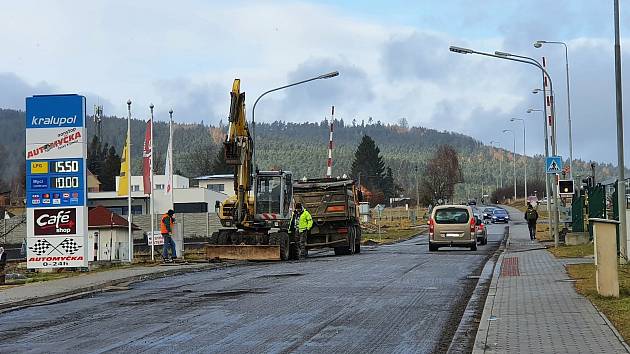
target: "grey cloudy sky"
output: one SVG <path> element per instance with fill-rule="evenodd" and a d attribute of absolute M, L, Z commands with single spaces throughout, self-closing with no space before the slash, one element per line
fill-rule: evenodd
<path fill-rule="evenodd" d="M 567 41 L 571 66 L 575 157 L 611 162 L 616 160 L 615 132 L 612 1 L 561 0 L 557 1 L 454 0 L 344 1 L 140 1 L 26 1 L 4 2 L 0 14 L 0 39 L 3 49 L 0 59 L 0 107 L 24 109 L 24 96 L 43 93 L 76 92 L 87 94 L 89 107 L 98 101 L 105 106 L 105 114 L 125 115 L 127 98 L 134 100 L 134 116 L 146 119 L 149 102 L 156 105 L 158 119 L 164 119 L 172 106 L 179 121 L 215 123 L 227 115 L 232 79 L 240 77 L 250 106 L 257 95 L 272 87 L 332 70 L 339 70 L 341 76 L 265 97 L 257 110 L 257 120 L 319 121 L 328 114 L 330 105 L 335 105 L 337 117 L 395 122 L 404 116 L 411 124 L 465 133 L 485 142 L 499 139 L 504 147 L 511 148 L 511 139 L 500 131 L 511 126 L 510 117 L 527 118 L 529 153 L 542 153 L 542 116 L 525 114 L 526 108 L 541 108 L 542 97 L 530 94 L 532 89 L 540 86 L 540 74 L 534 68 L 489 58 L 451 54 L 448 45 L 466 46 L 485 51 L 504 50 L 537 57 L 547 56 L 557 95 L 559 153 L 567 155 L 564 59 L 562 48 L 554 45 L 535 50 L 531 44 L 538 39 Z M 630 7 L 622 5 L 622 34 L 630 33 L 628 22 Z M 629 68 L 630 41 L 623 40 L 624 66 Z M 629 76 L 624 74 L 624 85 L 630 90 Z"/>

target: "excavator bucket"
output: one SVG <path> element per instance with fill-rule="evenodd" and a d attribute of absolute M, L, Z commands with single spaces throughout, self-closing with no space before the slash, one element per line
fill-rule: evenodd
<path fill-rule="evenodd" d="M 205 245 L 206 260 L 238 260 L 261 261 L 277 261 L 281 260 L 279 245 Z"/>

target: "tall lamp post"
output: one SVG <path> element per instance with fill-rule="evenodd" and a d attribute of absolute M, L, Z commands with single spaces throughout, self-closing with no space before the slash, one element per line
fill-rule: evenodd
<path fill-rule="evenodd" d="M 525 120 L 520 118 L 511 118 L 510 121 L 513 122 L 517 121 L 521 121 L 523 126 L 523 147 L 524 169 L 524 192 L 526 203 L 527 201 L 528 196 L 527 181 L 527 165 L 526 144 L 526 131 Z"/>
<path fill-rule="evenodd" d="M 549 41 L 539 40 L 534 43 L 534 48 L 541 48 L 545 44 L 556 44 L 563 45 L 565 50 L 565 59 L 566 77 L 567 99 L 568 126 L 569 152 L 569 175 L 572 180 L 573 178 L 573 164 L 572 166 L 573 158 L 572 129 L 571 113 L 570 92 L 569 64 L 568 55 L 568 48 L 566 42 L 556 41 Z"/>
<path fill-rule="evenodd" d="M 544 134 L 545 146 L 545 157 L 549 157 L 549 144 L 547 124 L 545 115 L 544 111 L 539 109 L 529 108 L 526 113 L 530 114 L 534 112 L 541 112 L 543 115 Z M 545 173 L 545 195 L 547 198 L 547 211 L 550 212 L 550 196 L 549 198 L 550 190 L 550 185 L 548 176 Z"/>
<path fill-rule="evenodd" d="M 270 93 L 309 82 L 321 79 L 327 79 L 335 77 L 339 75 L 339 71 L 335 71 L 328 73 L 293 83 L 275 88 L 269 90 L 262 93 L 255 101 L 252 110 L 252 142 L 255 146 L 255 109 L 260 99 L 264 96 Z M 252 160 L 252 166 L 256 171 L 255 156 L 255 149 L 253 149 Z"/>
<path fill-rule="evenodd" d="M 615 75 L 616 97 L 616 112 L 617 134 L 618 164 L 617 198 L 619 214 L 619 221 L 620 249 L 622 255 L 627 261 L 629 257 L 628 252 L 628 241 L 626 219 L 626 195 L 624 153 L 623 107 L 621 54 L 620 39 L 619 12 L 619 0 L 614 0 L 614 18 L 615 40 L 614 50 L 615 56 Z"/>
<path fill-rule="evenodd" d="M 513 136 L 513 169 L 514 189 L 514 199 L 516 202 L 517 196 L 517 189 L 516 184 L 517 186 L 516 169 L 515 151 L 516 147 L 516 135 L 513 130 L 509 129 L 504 129 L 503 132 L 504 133 L 510 132 Z"/>
<path fill-rule="evenodd" d="M 502 167 L 503 153 L 501 150 L 501 157 L 499 161 L 500 165 L 500 169 L 499 178 L 497 181 L 497 190 L 499 187 L 499 179 L 500 181 L 500 185 L 501 189 L 503 187 L 502 180 Z M 494 148 L 494 144 L 498 144 L 500 142 L 496 141 L 490 141 L 490 143 Z"/>

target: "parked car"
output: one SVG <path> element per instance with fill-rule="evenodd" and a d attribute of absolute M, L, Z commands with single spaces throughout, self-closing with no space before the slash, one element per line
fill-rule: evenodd
<path fill-rule="evenodd" d="M 475 215 L 476 223 L 476 227 L 475 231 L 477 242 L 478 243 L 482 245 L 486 245 L 487 243 L 487 230 L 481 215 Z"/>
<path fill-rule="evenodd" d="M 474 252 L 477 248 L 476 229 L 477 228 L 476 221 L 471 206 L 455 205 L 443 205 L 434 207 L 429 222 L 429 252 L 437 251 L 439 247 L 448 246 L 470 247 Z"/>
<path fill-rule="evenodd" d="M 492 214 L 491 221 L 493 223 L 497 223 L 502 222 L 507 223 L 511 220 L 510 219 L 509 215 L 505 209 L 495 208 L 497 209 L 494 209 Z"/>
<path fill-rule="evenodd" d="M 494 209 L 497 209 L 493 207 L 487 207 L 483 210 L 482 217 L 483 215 L 483 220 L 490 220 L 492 217 L 492 213 Z"/>

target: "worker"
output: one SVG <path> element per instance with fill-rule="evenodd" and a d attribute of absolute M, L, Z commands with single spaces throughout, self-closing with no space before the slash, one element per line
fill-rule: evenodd
<path fill-rule="evenodd" d="M 171 262 L 177 258 L 176 252 L 175 243 L 172 236 L 173 234 L 173 228 L 175 221 L 174 217 L 175 212 L 173 210 L 169 210 L 161 217 L 160 228 L 160 232 L 164 240 L 162 256 L 166 262 Z M 169 247 L 171 250 L 172 258 L 170 258 L 168 253 Z"/>
<path fill-rule="evenodd" d="M 296 203 L 293 215 L 290 222 L 290 231 L 292 232 L 297 229 L 298 239 L 299 251 L 298 258 L 305 258 L 307 253 L 306 250 L 307 237 L 313 225 L 313 221 L 310 213 L 303 207 L 301 203 Z"/>

